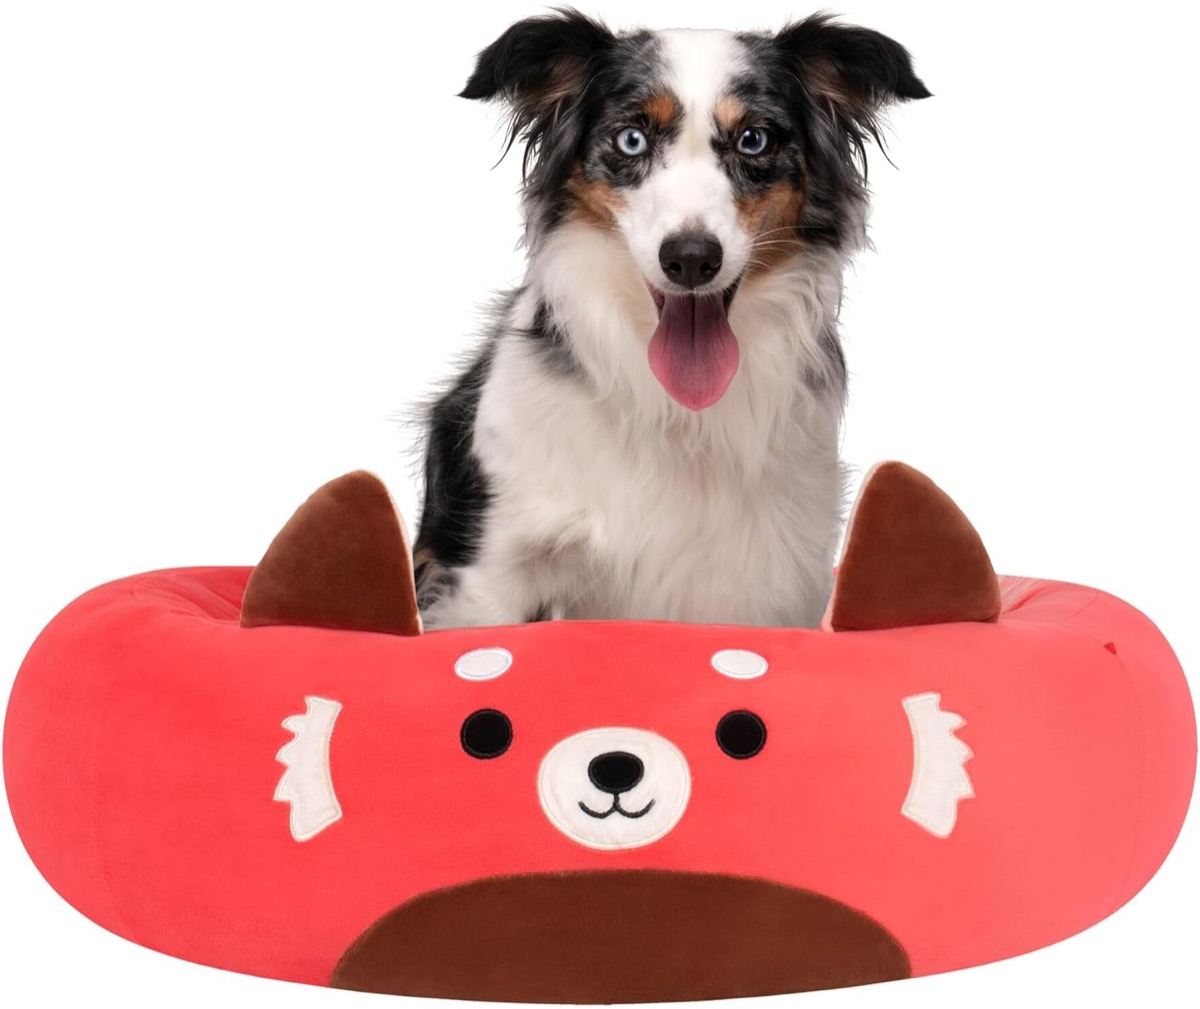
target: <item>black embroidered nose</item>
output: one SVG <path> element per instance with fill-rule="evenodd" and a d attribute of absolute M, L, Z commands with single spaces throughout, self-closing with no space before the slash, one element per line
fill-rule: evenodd
<path fill-rule="evenodd" d="M 644 774 L 644 766 L 641 760 L 632 754 L 620 751 L 614 751 L 599 755 L 590 761 L 588 768 L 588 775 L 592 784 L 600 790 L 615 795 L 630 790 L 640 782 Z"/>

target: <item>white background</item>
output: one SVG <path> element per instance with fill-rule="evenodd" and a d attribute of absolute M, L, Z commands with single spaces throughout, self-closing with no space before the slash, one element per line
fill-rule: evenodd
<path fill-rule="evenodd" d="M 357 466 L 386 478 L 411 521 L 415 497 L 399 416 L 471 342 L 486 295 L 519 279 L 516 158 L 489 170 L 500 148 L 494 113 L 456 98 L 476 52 L 532 4 L 271 3 L 37 3 L 0 5 L 0 424 L 3 452 L 0 540 L 0 687 L 7 687 L 33 637 L 60 607 L 93 584 L 140 570 L 185 564 L 252 564 L 293 508 L 323 481 Z M 981 530 L 999 571 L 1087 582 L 1120 594 L 1155 618 L 1197 683 L 1196 391 L 1194 58 L 1195 6 L 861 1 L 842 12 L 907 44 L 935 97 L 894 115 L 893 167 L 874 159 L 875 245 L 850 278 L 844 325 L 853 382 L 844 451 L 856 467 L 894 456 L 921 467 L 953 494 Z M 1200 834 L 1193 816 L 1167 865 L 1131 905 L 1081 936 L 1006 963 L 876 988 L 806 995 L 805 1006 L 1196 1005 Z M 15 1006 L 114 1004 L 135 1007 L 366 1005 L 368 997 L 254 979 L 175 961 L 109 935 L 69 908 L 41 881 L 6 818 L 0 818 L 0 1000 Z M 616 25 L 770 27 L 812 8 L 760 2 L 610 2 L 592 8 Z"/>

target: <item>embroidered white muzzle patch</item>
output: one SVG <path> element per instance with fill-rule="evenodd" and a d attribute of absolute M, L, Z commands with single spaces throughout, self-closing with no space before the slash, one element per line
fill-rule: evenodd
<path fill-rule="evenodd" d="M 642 847 L 662 838 L 679 822 L 688 803 L 691 781 L 688 763 L 682 752 L 668 740 L 652 732 L 634 728 L 605 727 L 584 731 L 561 740 L 544 757 L 538 775 L 538 790 L 542 808 L 553 825 L 570 839 L 593 849 L 612 850 Z"/>

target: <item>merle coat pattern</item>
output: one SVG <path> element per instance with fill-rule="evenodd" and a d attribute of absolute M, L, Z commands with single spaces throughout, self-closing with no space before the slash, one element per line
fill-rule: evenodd
<path fill-rule="evenodd" d="M 504 624 L 552 618 L 622 618 L 814 626 L 825 608 L 843 511 L 843 469 L 837 452 L 848 377 L 838 329 L 843 270 L 866 240 L 866 150 L 889 103 L 928 96 L 903 46 L 876 32 L 815 15 L 772 34 L 677 30 L 616 33 L 572 10 L 518 22 L 481 53 L 462 96 L 503 103 L 510 115 L 510 144 L 524 144 L 525 282 L 500 303 L 479 352 L 427 413 L 424 507 L 415 548 L 419 600 L 427 627 Z"/>

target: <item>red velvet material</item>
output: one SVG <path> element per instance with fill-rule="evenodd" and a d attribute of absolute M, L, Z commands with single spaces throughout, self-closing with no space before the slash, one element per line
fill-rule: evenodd
<path fill-rule="evenodd" d="M 907 627 L 866 633 L 652 623 L 557 622 L 400 636 L 300 627 L 242 628 L 237 617 L 249 570 L 213 568 L 143 574 L 98 588 L 68 607 L 34 644 L 14 686 L 5 728 L 4 769 L 13 816 L 31 857 L 60 894 L 104 927 L 157 950 L 228 969 L 323 985 L 359 935 L 405 901 L 448 887 L 511 874 L 657 870 L 752 877 L 822 895 L 869 918 L 898 941 L 916 976 L 992 961 L 1058 941 L 1104 918 L 1140 890 L 1166 856 L 1183 821 L 1196 769 L 1195 723 L 1185 679 L 1167 643 L 1147 619 L 1127 604 L 1093 589 L 1051 582 L 1005 581 L 1005 609 L 996 622 Z M 555 828 L 540 807 L 536 781 L 541 760 L 559 740 L 596 726 L 630 726 L 666 736 L 686 757 L 693 777 L 690 802 L 675 828 L 655 843 L 624 851 L 587 849 Z M 962 799 L 950 836 L 936 836 L 901 813 L 914 769 L 914 742 L 902 701 L 932 691 L 961 719 L 974 797 Z M 280 723 L 304 711 L 308 696 L 341 704 L 329 749 L 330 773 L 344 816 L 307 841 L 293 839 L 287 803 L 272 800 L 283 769 L 274 756 L 293 737 Z M 513 721 L 513 744 L 502 757 L 481 762 L 463 752 L 458 733 L 466 714 L 496 707 Z M 713 730 L 723 714 L 740 708 L 756 712 L 768 726 L 767 746 L 751 760 L 731 760 L 717 746 Z M 459 655 L 482 647 L 504 647 L 514 660 L 503 676 L 473 682 L 454 674 Z M 712 656 L 721 649 L 751 649 L 770 665 L 764 676 L 738 680 L 714 671 Z M 746 975 L 736 993 L 770 990 L 764 979 Z M 493 995 L 482 979 L 474 997 Z"/>

